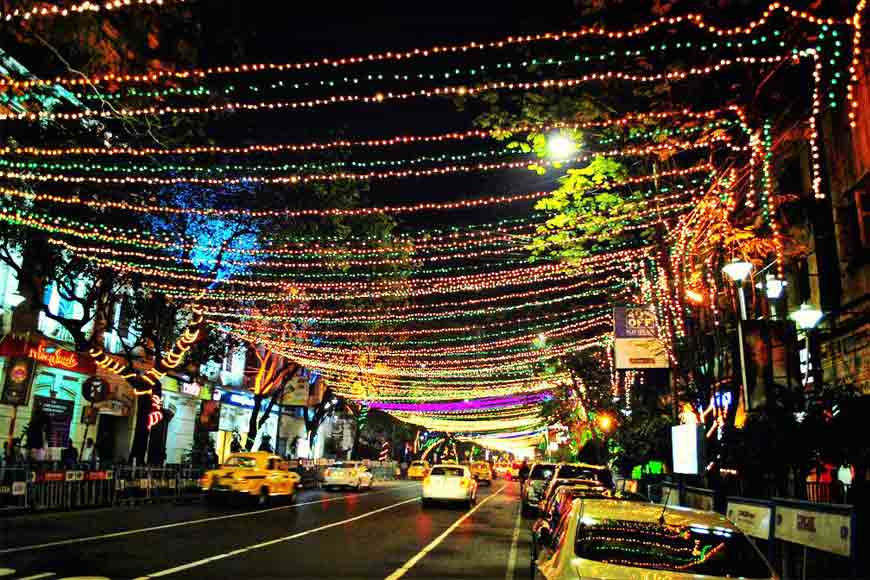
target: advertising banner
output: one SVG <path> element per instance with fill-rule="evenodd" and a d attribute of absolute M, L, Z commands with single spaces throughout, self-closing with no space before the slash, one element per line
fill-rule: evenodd
<path fill-rule="evenodd" d="M 754 503 L 746 503 L 735 500 L 729 499 L 727 506 L 727 517 L 731 521 L 748 536 L 764 540 L 770 540 L 772 514 L 773 510 L 772 505 L 762 505 Z"/>
<path fill-rule="evenodd" d="M 671 427 L 672 442 L 673 473 L 698 475 L 703 464 L 702 454 L 703 430 L 696 424 L 684 424 Z"/>
<path fill-rule="evenodd" d="M 2 394 L 0 397 L 0 403 L 11 405 L 26 405 L 29 398 L 35 363 L 33 359 L 25 356 L 12 356 L 8 358 L 6 371 Z"/>
<path fill-rule="evenodd" d="M 91 357 L 80 355 L 72 351 L 63 348 L 43 338 L 35 339 L 26 336 L 15 336 L 7 333 L 0 341 L 0 356 L 12 357 L 19 356 L 27 357 L 47 366 L 67 370 L 81 374 L 92 375 L 96 373 L 96 366 Z"/>
<path fill-rule="evenodd" d="M 655 313 L 650 306 L 631 306 L 629 307 L 615 307 L 613 312 L 614 320 L 614 356 L 616 368 L 623 369 L 656 368 L 669 368 L 666 347 L 659 338 Z"/>
<path fill-rule="evenodd" d="M 851 539 L 854 532 L 851 528 L 851 516 L 847 513 L 832 513 L 826 510 L 816 509 L 809 506 L 800 508 L 777 505 L 776 512 L 775 538 L 847 557 L 851 556 Z"/>
<path fill-rule="evenodd" d="M 801 378 L 795 327 L 793 323 L 785 321 L 761 321 L 753 320 L 744 322 L 744 344 L 747 376 L 748 406 L 750 410 L 764 407 L 772 403 L 776 385 L 794 390 L 800 388 Z"/>
<path fill-rule="evenodd" d="M 34 400 L 36 404 L 41 404 L 42 409 L 49 416 L 50 424 L 48 431 L 48 439 L 47 443 L 48 447 L 66 447 L 69 436 L 71 423 L 75 405 L 74 401 L 50 398 L 41 396 L 35 396 Z"/>

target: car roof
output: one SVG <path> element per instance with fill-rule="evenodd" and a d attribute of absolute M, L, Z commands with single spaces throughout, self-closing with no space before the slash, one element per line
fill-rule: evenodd
<path fill-rule="evenodd" d="M 437 464 L 431 467 L 434 469 L 440 467 L 457 469 L 455 468 L 466 469 L 468 468 L 466 466 L 453 463 L 449 463 L 445 464 L 444 463 L 440 464 Z"/>
<path fill-rule="evenodd" d="M 580 467 L 594 469 L 598 469 L 602 470 L 608 468 L 604 465 L 593 464 L 578 462 L 573 462 L 569 463 L 560 463 L 556 465 L 559 467 L 565 466 L 568 467 Z"/>
<path fill-rule="evenodd" d="M 656 504 L 648 504 L 608 499 L 575 499 L 573 511 L 578 513 L 582 512 L 584 518 L 645 522 L 658 522 L 664 510 L 665 522 L 670 525 L 685 526 L 695 525 L 724 528 L 730 531 L 737 531 L 736 527 L 721 514 L 677 506 L 664 506 Z"/>

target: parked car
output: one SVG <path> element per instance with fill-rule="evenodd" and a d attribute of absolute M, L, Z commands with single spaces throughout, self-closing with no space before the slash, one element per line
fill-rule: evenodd
<path fill-rule="evenodd" d="M 613 477 L 611 472 L 606 466 L 582 463 L 562 463 L 557 466 L 552 478 L 567 479 L 575 479 L 594 480 L 610 488 L 615 488 Z"/>
<path fill-rule="evenodd" d="M 523 515 L 534 515 L 547 485 L 552 477 L 555 470 L 556 464 L 550 463 L 534 463 L 530 469 L 529 476 L 521 492 L 522 509 Z"/>
<path fill-rule="evenodd" d="M 200 483 L 203 490 L 207 492 L 207 500 L 212 501 L 222 497 L 239 497 L 253 500 L 259 505 L 267 505 L 273 498 L 282 497 L 294 502 L 301 479 L 299 475 L 289 471 L 289 463 L 280 457 L 269 452 L 233 453 L 220 468 L 208 471 L 203 476 Z"/>
<path fill-rule="evenodd" d="M 589 481 L 582 484 L 559 486 L 548 500 L 540 505 L 539 517 L 532 527 L 533 531 L 543 526 L 554 528 L 575 499 L 613 499 L 625 501 L 632 501 L 646 503 L 650 503 L 648 499 L 636 493 L 615 491 L 600 485 L 596 482 Z"/>
<path fill-rule="evenodd" d="M 424 507 L 430 506 L 437 501 L 460 501 L 466 503 L 469 507 L 476 502 L 477 490 L 477 483 L 472 476 L 469 467 L 449 464 L 441 464 L 433 467 L 428 476 L 423 480 L 422 493 L 422 502 Z"/>
<path fill-rule="evenodd" d="M 746 538 L 742 532 L 720 514 L 683 508 L 675 509 L 660 505 L 605 499 L 575 499 L 555 527 L 541 526 L 534 532 L 532 570 L 534 577 L 550 580 L 589 578 L 605 579 L 652 578 L 662 579 L 721 578 L 775 579 L 774 571 L 756 546 Z"/>
<path fill-rule="evenodd" d="M 363 488 L 371 488 L 373 485 L 373 475 L 364 464 L 359 462 L 347 461 L 342 462 L 337 462 L 324 471 L 323 488 L 332 489 L 342 487 L 354 489 L 358 491 Z"/>
<path fill-rule="evenodd" d="M 489 486 L 492 484 L 493 475 L 492 470 L 488 462 L 484 461 L 475 461 L 470 466 L 470 470 L 473 478 L 480 483 L 484 483 Z"/>
<path fill-rule="evenodd" d="M 408 479 L 418 479 L 422 480 L 424 478 L 428 475 L 430 468 L 430 464 L 426 461 L 422 460 L 418 460 L 412 462 L 409 467 L 408 472 Z"/>

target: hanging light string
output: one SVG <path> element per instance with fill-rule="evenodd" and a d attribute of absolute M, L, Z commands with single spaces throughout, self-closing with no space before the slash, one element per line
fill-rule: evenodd
<path fill-rule="evenodd" d="M 230 111 L 241 112 L 296 110 L 310 110 L 330 105 L 345 103 L 377 104 L 421 98 L 438 98 L 464 96 L 472 97 L 491 92 L 514 91 L 528 91 L 540 89 L 565 89 L 577 87 L 592 82 L 618 81 L 645 84 L 667 81 L 680 81 L 699 76 L 705 76 L 741 65 L 775 64 L 799 61 L 805 51 L 799 51 L 792 54 L 765 57 L 743 56 L 723 59 L 713 64 L 653 74 L 631 74 L 616 70 L 585 74 L 578 77 L 519 82 L 499 81 L 484 83 L 474 86 L 448 86 L 399 92 L 378 93 L 366 95 L 349 94 L 295 101 L 282 100 L 249 102 L 233 102 L 200 106 L 179 106 L 121 107 L 116 110 L 92 109 L 73 112 L 40 111 L 36 112 L 25 111 L 0 114 L 0 120 L 19 120 L 33 122 L 52 120 L 63 121 L 120 117 L 131 118 L 146 116 L 189 115 L 210 114 Z"/>
<path fill-rule="evenodd" d="M 223 178 L 205 178 L 190 176 L 166 177 L 132 176 L 82 176 L 59 173 L 22 172 L 10 170 L 0 172 L 0 178 L 42 182 L 53 182 L 69 184 L 127 185 L 131 184 L 160 185 L 173 185 L 185 183 L 213 186 L 251 184 L 291 185 L 323 181 L 365 181 L 417 177 L 428 177 L 458 173 L 485 172 L 509 169 L 526 169 L 533 162 L 529 157 L 518 161 L 504 161 L 491 163 L 463 164 L 416 169 L 377 171 L 362 173 L 351 173 L 347 172 L 312 174 L 278 174 L 270 176 L 248 175 Z M 567 163 L 585 163 L 596 157 L 625 157 L 659 155 L 665 152 L 687 152 L 710 147 L 718 143 L 730 144 L 731 139 L 727 134 L 719 134 L 694 142 L 681 141 L 658 143 L 640 147 L 630 147 L 597 152 L 575 157 L 567 161 L 533 160 L 536 165 L 549 168 L 563 166 Z"/>
<path fill-rule="evenodd" d="M 774 12 L 781 11 L 788 16 L 817 25 L 839 23 L 838 19 L 818 17 L 809 12 L 795 9 L 779 1 L 770 3 L 760 17 L 743 25 L 729 28 L 708 24 L 702 14 L 692 13 L 680 16 L 662 17 L 645 24 L 621 31 L 613 31 L 600 26 L 585 27 L 577 30 L 513 36 L 494 41 L 435 46 L 423 49 L 418 48 L 406 51 L 391 51 L 363 56 L 338 58 L 334 59 L 326 58 L 295 63 L 268 63 L 221 66 L 181 71 L 153 71 L 133 75 L 111 73 L 86 77 L 56 77 L 49 79 L 29 79 L 25 80 L 7 79 L 0 80 L 0 87 L 23 89 L 39 86 L 78 86 L 108 83 L 119 85 L 134 83 L 153 83 L 163 79 L 201 79 L 211 75 L 244 74 L 311 70 L 321 67 L 337 68 L 355 64 L 397 61 L 405 61 L 439 55 L 466 54 L 470 51 L 483 51 L 542 42 L 556 42 L 579 39 L 585 37 L 598 37 L 613 40 L 643 36 L 659 27 L 685 24 L 716 36 L 731 37 L 751 34 L 756 28 L 763 26 Z"/>
<path fill-rule="evenodd" d="M 430 143 L 459 142 L 474 139 L 492 139 L 494 132 L 490 130 L 473 129 L 432 135 L 407 135 L 373 139 L 349 140 L 345 139 L 325 142 L 313 142 L 298 144 L 265 144 L 242 146 L 223 146 L 217 145 L 185 146 L 170 148 L 96 147 L 85 147 L 75 146 L 47 148 L 30 146 L 0 147 L 0 155 L 22 155 L 49 157 L 78 156 L 129 156 L 136 157 L 202 155 L 244 155 L 289 152 L 312 152 L 336 149 L 371 148 L 385 148 Z M 511 133 L 545 132 L 558 129 L 570 129 L 581 130 L 606 127 L 621 127 L 684 117 L 688 119 L 713 119 L 720 115 L 734 114 L 745 122 L 745 113 L 738 104 L 725 107 L 696 112 L 686 109 L 656 112 L 632 113 L 616 118 L 574 123 L 523 124 L 511 128 Z"/>
<path fill-rule="evenodd" d="M 496 196 L 451 202 L 427 202 L 415 204 L 384 206 L 377 208 L 335 208 L 325 209 L 315 208 L 295 210 L 287 209 L 252 210 L 241 208 L 224 209 L 212 208 L 190 208 L 106 200 L 84 199 L 76 195 L 71 196 L 29 192 L 7 188 L 0 188 L 0 194 L 31 200 L 36 202 L 86 206 L 93 209 L 108 210 L 114 209 L 140 213 L 172 214 L 210 216 L 243 216 L 251 218 L 258 217 L 314 217 L 361 216 L 383 214 L 399 214 L 435 211 L 447 211 L 492 205 L 507 204 L 538 199 L 552 193 L 548 191 L 543 191 L 505 196 Z M 700 172 L 712 172 L 715 168 L 709 163 L 701 163 L 690 167 L 661 172 L 655 176 L 645 175 L 628 178 L 612 184 L 614 187 L 634 185 L 658 179 L 673 177 L 681 177 Z"/>
<path fill-rule="evenodd" d="M 9 22 L 15 20 L 20 23 L 40 19 L 66 17 L 87 13 L 104 13 L 132 7 L 153 6 L 162 6 L 166 4 L 181 4 L 187 0 L 106 0 L 102 2 L 93 2 L 87 1 L 74 4 L 64 7 L 39 3 L 27 9 L 16 8 L 4 13 L 0 13 L 0 19 Z M 0 86 L 24 86 L 15 84 L 10 78 L 5 81 Z M 41 81 L 35 81 L 34 86 L 47 86 Z M 63 84 L 49 82 L 46 84 Z"/>

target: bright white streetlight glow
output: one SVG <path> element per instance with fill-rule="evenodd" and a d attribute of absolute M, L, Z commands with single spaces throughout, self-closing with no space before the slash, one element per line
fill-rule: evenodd
<path fill-rule="evenodd" d="M 795 321 L 799 328 L 804 329 L 810 329 L 815 327 L 819 322 L 823 316 L 823 312 L 807 304 L 802 304 L 799 310 L 794 312 L 789 315 L 790 318 Z"/>
<path fill-rule="evenodd" d="M 766 287 L 766 296 L 770 299 L 778 299 L 781 297 L 785 287 L 787 286 L 787 282 L 777 278 L 771 274 L 767 274 L 764 286 L 761 283 L 756 284 L 757 289 L 758 288 Z"/>
<path fill-rule="evenodd" d="M 549 137 L 547 143 L 547 151 L 550 158 L 557 160 L 564 160 L 569 158 L 575 154 L 578 148 L 577 143 L 569 137 L 561 134 L 554 134 Z"/>
<path fill-rule="evenodd" d="M 545 333 L 539 333 L 537 336 L 538 340 L 541 342 L 545 342 L 547 337 Z"/>
<path fill-rule="evenodd" d="M 742 261 L 732 261 L 724 266 L 722 270 L 733 282 L 741 282 L 747 278 L 751 272 L 753 266 L 750 262 Z"/>

